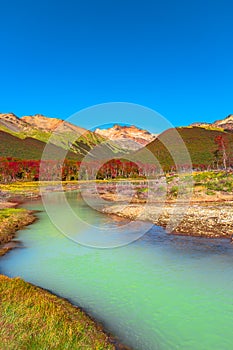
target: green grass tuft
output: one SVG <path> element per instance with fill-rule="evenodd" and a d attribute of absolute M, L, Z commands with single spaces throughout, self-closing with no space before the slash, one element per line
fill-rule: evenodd
<path fill-rule="evenodd" d="M 54 349 L 58 350 L 71 349 L 82 349 L 111 350 L 116 348 L 110 342 L 108 336 L 102 331 L 101 327 L 92 320 L 82 311 L 65 300 L 57 297 L 44 290 L 25 282 L 18 278 L 11 279 L 5 276 L 0 275 L 0 337 L 1 341 L 0 348 L 10 350 L 25 349 Z"/>

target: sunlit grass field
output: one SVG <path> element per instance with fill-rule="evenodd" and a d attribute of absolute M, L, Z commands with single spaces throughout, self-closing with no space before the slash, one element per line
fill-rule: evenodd
<path fill-rule="evenodd" d="M 18 278 L 11 279 L 0 274 L 0 340 L 0 349 L 16 350 L 19 349 L 70 349 L 94 349 L 99 350 L 106 349 L 110 350 L 115 348 L 110 342 L 107 335 L 102 331 L 101 327 L 92 320 L 81 310 L 73 306 L 67 301 L 53 295 Z"/>

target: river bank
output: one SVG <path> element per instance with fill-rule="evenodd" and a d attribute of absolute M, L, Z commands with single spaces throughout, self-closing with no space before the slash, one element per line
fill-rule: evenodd
<path fill-rule="evenodd" d="M 0 256 L 4 254 L 15 246 L 12 240 L 15 236 L 16 232 L 21 229 L 28 225 L 32 224 L 37 218 L 33 215 L 33 212 L 25 209 L 20 208 L 16 208 L 17 203 L 5 202 L 0 204 Z"/>
<path fill-rule="evenodd" d="M 213 238 L 231 238 L 233 234 L 233 195 L 232 191 L 223 191 L 225 184 L 219 185 L 219 181 L 215 174 L 207 173 L 196 174 L 196 179 L 189 205 L 185 204 L 187 208 L 178 225 L 172 230 L 172 234 L 176 234 L 194 236 L 201 236 Z M 161 193 L 152 194 L 152 198 L 148 198 L 147 185 L 145 181 L 139 180 L 107 181 L 97 181 L 97 188 L 98 196 L 104 200 L 106 204 L 102 210 L 106 214 L 112 214 L 133 220 L 149 221 L 159 226 L 166 227 L 170 220 L 174 206 L 179 210 L 179 205 L 182 206 L 182 202 L 176 204 L 176 185 L 177 178 L 171 180 L 168 178 L 169 186 L 169 190 L 167 195 L 162 204 L 160 203 Z M 36 199 L 40 197 L 39 185 L 42 186 L 42 190 L 46 192 L 53 192 L 61 190 L 61 185 L 59 182 L 49 183 L 40 183 L 31 182 L 27 183 L 14 183 L 0 186 L 2 201 L 8 202 L 7 205 L 15 205 L 28 199 Z M 81 189 L 85 195 L 91 196 L 95 195 L 95 181 L 67 181 L 61 184 L 64 191 L 76 191 Z M 24 213 L 26 220 L 32 220 L 33 215 L 26 217 Z M 157 183 L 156 191 L 160 190 L 161 184 Z M 132 183 L 134 195 L 132 197 Z M 146 208 L 144 212 L 144 206 L 147 201 Z M 125 207 L 125 203 L 130 203 L 126 206 Z M 8 201 L 14 202 L 13 204 Z"/>
<path fill-rule="evenodd" d="M 223 233 L 226 233 L 226 235 L 217 236 L 212 234 L 216 223 L 214 218 L 216 218 L 219 214 L 221 212 L 220 222 L 223 228 L 223 222 L 221 221 L 225 216 L 226 223 L 229 223 L 232 214 L 231 207 L 232 203 L 230 202 L 222 201 L 218 203 L 192 203 L 189 210 L 187 212 L 186 225 L 189 225 L 185 227 L 185 222 L 180 226 L 179 230 L 184 229 L 186 230 L 183 234 L 180 230 L 177 234 L 189 235 L 189 230 L 190 229 L 190 235 L 198 235 L 199 234 L 195 234 L 199 225 L 201 220 L 203 223 L 203 227 L 199 232 L 200 236 L 205 228 L 205 234 L 207 231 L 205 225 L 209 225 L 211 231 L 210 231 L 209 235 L 205 235 L 205 237 L 228 237 L 228 233 L 231 228 L 227 224 Z M 113 206 L 107 206 L 103 210 L 106 214 L 115 214 L 119 216 L 123 216 L 128 217 L 134 219 L 139 219 L 138 215 L 142 214 L 141 215 L 140 220 L 150 220 L 156 224 L 162 226 L 166 226 L 168 221 L 172 205 L 174 204 L 174 200 L 172 200 L 164 206 L 163 210 L 168 212 L 161 215 L 157 221 L 156 216 L 156 211 L 161 209 L 160 203 L 152 203 L 148 206 L 147 204 L 147 210 L 143 217 L 142 213 L 142 209 L 144 204 L 144 199 L 137 198 L 134 203 L 130 203 L 126 209 L 119 201 L 118 203 L 115 197 L 115 202 Z M 26 324 L 26 328 L 23 328 L 23 324 L 17 324 L 17 323 L 21 318 L 24 319 L 24 308 L 26 308 L 25 316 L 27 313 L 31 315 L 30 307 L 24 299 L 22 299 L 22 303 L 20 307 L 22 309 L 16 322 L 16 326 L 19 330 L 19 333 L 16 334 L 14 341 L 16 342 L 19 336 L 27 340 L 28 327 L 30 330 L 30 325 Z M 108 346 L 115 346 L 112 348 L 123 349 L 127 349 L 124 346 L 120 347 L 110 340 L 109 339 L 110 343 L 101 347 L 96 347 L 98 349 L 108 349 Z M 18 195 L 14 194 L 7 194 L 7 198 L 12 200 L 16 204 L 16 198 L 19 202 L 24 199 Z M 58 338 L 65 335 L 60 329 L 59 332 L 55 325 L 55 330 L 52 325 L 51 334 L 55 334 Z M 9 337 L 8 329 L 9 325 L 8 323 L 3 323 L 4 321 L 0 319 L 1 325 L 6 325 L 7 329 L 2 328 L 3 336 Z M 26 198 L 38 198 L 38 194 L 31 192 L 27 192 Z M 11 282 L 11 278 L 5 282 L 10 285 L 12 283 L 16 285 L 16 290 L 20 287 L 16 281 Z M 23 294 L 27 294 L 28 283 L 25 283 L 23 289 L 24 290 Z M 53 319 L 53 314 L 48 316 L 47 322 L 50 324 L 51 319 Z M 106 190 L 107 189 L 99 187 L 99 191 L 103 193 L 103 197 Z M 31 300 L 33 307 L 37 308 L 36 301 Z M 112 194 L 108 192 L 106 199 L 110 200 Z M 13 304 L 17 306 L 12 299 L 9 299 L 9 305 Z M 50 191 L 56 190 L 56 186 L 51 186 Z M 207 224 L 206 218 L 212 219 L 213 220 L 212 225 L 210 220 Z M 202 217 L 200 214 L 199 206 L 203 207 L 202 208 Z M 194 227 L 196 231 L 194 233 L 189 227 Z M 71 192 L 72 189 L 77 190 L 76 186 L 72 185 Z M 18 311 L 13 308 L 13 312 L 17 315 Z M 61 299 L 57 297 L 56 296 L 58 305 Z M 41 327 L 41 320 L 38 320 L 38 329 L 40 324 Z M 11 203 L 7 202 L 10 207 L 15 205 Z M 18 347 L 13 343 L 12 349 Z M 95 322 L 97 329 L 99 328 L 98 323 Z M 53 348 L 53 344 L 50 344 L 47 346 Z M 72 343 L 72 347 L 68 344 L 72 348 L 75 346 Z M 66 318 L 66 320 L 69 325 L 69 321 Z M 46 333 L 46 337 L 48 337 L 48 333 Z M 8 342 L 9 342 L 9 338 L 6 338 Z M 44 338 L 44 342 L 48 341 Z M 39 343 L 35 346 L 39 347 Z M 95 349 L 95 347 L 89 347 L 90 348 Z M 110 187 L 110 192 L 113 190 Z M 227 218 L 227 213 L 230 215 Z M 37 298 L 36 293 L 34 298 Z M 75 329 L 75 334 L 78 334 Z M 5 198 L 5 204 L 6 202 L 6 196 Z M 122 211 L 123 207 L 124 207 L 124 211 Z M 49 306 L 45 306 L 46 309 Z M 95 335 L 93 335 L 93 336 L 95 340 Z M 113 213 L 113 208 L 115 212 Z M 0 278 L 1 283 L 3 283 Z M 76 348 L 79 348 L 77 345 Z M 210 218 L 210 214 L 212 217 Z"/>
<path fill-rule="evenodd" d="M 104 214 L 110 214 L 134 220 L 148 221 L 168 229 L 168 233 L 179 235 L 207 237 L 210 238 L 227 238 L 231 239 L 233 235 L 233 195 L 232 191 L 223 190 L 223 185 L 216 191 L 217 185 L 210 182 L 204 188 L 198 184 L 194 186 L 193 191 L 182 199 L 178 197 L 179 187 L 178 189 L 172 184 L 167 191 L 160 192 L 160 184 L 152 183 L 151 187 L 144 183 L 135 182 L 133 187 L 133 180 L 126 185 L 106 184 L 102 183 L 97 185 L 98 195 L 94 192 L 92 186 L 87 186 L 84 190 L 85 195 L 99 197 L 104 201 L 101 210 Z M 210 194 L 208 186 L 212 189 Z"/>
<path fill-rule="evenodd" d="M 56 296 L 42 289 L 24 281 L 19 278 L 9 278 L 0 274 L 0 326 L 1 349 L 55 349 L 94 349 L 98 350 L 103 349 L 109 350 L 120 349 L 126 349 L 126 347 L 114 345 L 114 339 L 107 335 L 103 330 L 101 326 L 94 321 L 79 308 L 74 306 L 64 299 Z"/>
<path fill-rule="evenodd" d="M 129 347 L 122 344 L 115 338 L 104 331 L 102 325 L 95 321 L 80 308 L 73 305 L 70 302 L 43 289 L 35 286 L 18 278 L 10 278 L 0 274 L 0 333 L 1 343 L 0 348 L 15 349 L 28 348 L 77 349 L 129 350 Z M 26 192 L 26 195 L 21 194 L 13 197 L 8 193 L 0 199 L 0 257 L 18 245 L 11 240 L 16 237 L 17 231 L 33 223 L 36 219 L 35 212 L 21 208 L 16 208 L 27 198 L 40 198 L 37 193 Z"/>
<path fill-rule="evenodd" d="M 196 236 L 212 238 L 231 238 L 233 234 L 233 202 L 225 202 L 223 203 L 201 203 L 189 205 L 186 212 L 182 217 L 178 225 L 172 230 L 172 234 L 191 236 Z M 159 226 L 166 227 L 168 225 L 173 214 L 173 207 L 171 203 L 163 205 L 161 210 L 161 204 L 147 204 L 145 211 L 143 204 L 130 204 L 126 206 L 121 204 L 117 204 L 105 207 L 102 211 L 103 213 L 116 215 L 133 220 L 149 221 Z"/>

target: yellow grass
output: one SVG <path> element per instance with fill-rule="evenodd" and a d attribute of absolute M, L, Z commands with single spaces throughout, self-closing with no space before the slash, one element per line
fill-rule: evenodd
<path fill-rule="evenodd" d="M 77 349 L 93 349 L 100 350 L 104 349 L 111 350 L 116 348 L 110 342 L 108 336 L 102 331 L 101 327 L 88 317 L 84 312 L 70 304 L 68 301 L 57 297 L 44 290 L 25 282 L 18 278 L 11 279 L 0 274 L 0 349 L 14 350 L 29 349 L 52 349 L 61 350 L 68 349 L 72 350 Z"/>

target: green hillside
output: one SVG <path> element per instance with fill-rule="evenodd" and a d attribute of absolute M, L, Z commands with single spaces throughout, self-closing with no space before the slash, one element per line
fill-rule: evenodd
<path fill-rule="evenodd" d="M 233 133 L 224 131 L 199 127 L 182 127 L 174 129 L 169 129 L 164 132 L 155 140 L 148 145 L 144 149 L 140 150 L 134 154 L 136 158 L 144 163 L 153 163 L 152 157 L 148 155 L 148 149 L 152 153 L 162 166 L 166 168 L 171 168 L 174 164 L 173 158 L 175 158 L 177 163 L 181 165 L 188 163 L 187 154 L 190 155 L 193 167 L 210 167 L 214 169 L 223 165 L 223 151 L 216 141 L 216 137 L 221 137 L 223 141 L 226 152 L 227 161 L 227 165 L 233 165 Z M 45 142 L 31 137 L 22 138 L 0 130 L 0 157 L 10 157 L 31 160 L 29 159 L 40 160 L 45 146 Z M 97 145 L 102 143 L 104 139 L 88 131 L 78 139 L 71 147 L 72 152 L 68 152 L 67 157 L 69 159 L 80 160 Z M 65 131 L 58 143 L 60 147 L 54 145 L 51 146 L 50 157 L 53 159 L 58 159 L 61 148 L 67 148 L 66 141 L 72 139 Z M 90 152 L 95 160 L 95 153 L 102 152 L 106 157 L 110 154 L 109 150 L 112 149 L 112 153 L 116 155 L 121 153 L 121 149 L 113 148 L 111 142 L 107 142 L 102 147 Z M 187 148 L 188 153 L 185 152 L 181 141 L 182 139 Z"/>
<path fill-rule="evenodd" d="M 46 143 L 31 137 L 23 138 L 16 137 L 11 134 L 0 130 L 0 157 L 11 157 L 20 159 L 31 160 L 40 160 Z M 95 134 L 87 132 L 85 135 L 80 137 L 71 147 L 71 151 L 68 152 L 66 158 L 81 161 L 85 155 L 91 151 L 95 146 L 101 144 L 104 139 L 100 136 L 95 137 Z M 62 147 L 63 145 L 61 139 L 56 141 L 60 146 L 60 147 L 50 144 L 50 150 L 49 155 L 50 159 L 57 159 L 61 156 L 58 155 L 64 154 L 64 148 L 67 149 L 67 147 Z M 97 148 L 97 149 L 93 151 L 93 158 L 97 157 L 99 150 L 104 154 L 109 155 L 110 153 L 110 149 L 112 149 L 112 153 L 116 153 L 122 151 L 116 148 L 112 148 L 111 142 L 107 142 L 102 145 L 101 149 Z M 65 139 L 67 135 L 64 134 L 63 136 Z"/>
<path fill-rule="evenodd" d="M 90 152 L 96 146 L 104 143 L 105 145 L 100 152 L 105 152 L 107 156 L 112 152 L 116 154 L 122 151 L 117 145 L 98 134 L 84 129 L 65 121 L 54 118 L 50 118 L 40 115 L 31 116 L 19 118 L 13 113 L 3 114 L 0 113 L 0 133 L 1 139 L 0 141 L 2 145 L 1 150 L 0 157 L 8 156 L 12 157 L 19 156 L 24 159 L 39 159 L 42 153 L 42 148 L 44 148 L 44 143 L 50 142 L 60 148 L 71 151 L 70 158 L 74 157 L 71 153 L 77 153 L 76 159 L 80 160 Z M 7 138 L 9 138 L 9 145 L 3 146 Z"/>
<path fill-rule="evenodd" d="M 21 139 L 10 134 L 2 131 L 0 131 L 0 157 L 10 157 L 22 159 L 33 160 L 38 160 L 41 158 L 44 148 L 46 144 L 44 142 L 31 138 Z M 60 148 L 54 145 L 51 145 L 50 152 L 52 159 L 57 159 L 61 153 Z M 68 152 L 67 157 L 68 159 L 72 159 L 77 160 L 81 157 L 71 152 Z"/>
<path fill-rule="evenodd" d="M 32 138 L 45 142 L 47 142 L 52 133 L 49 132 L 45 132 L 47 131 L 33 129 L 25 131 L 19 131 L 17 132 L 10 129 L 5 126 L 0 124 L 0 131 L 3 131 L 17 137 L 21 139 L 30 138 L 28 137 Z"/>
<path fill-rule="evenodd" d="M 53 134 L 53 138 L 52 139 L 54 143 L 65 149 L 69 149 L 69 140 L 74 140 L 76 136 L 77 138 L 72 147 L 73 152 L 83 156 L 92 148 L 96 145 L 106 140 L 102 137 L 89 131 L 87 131 L 80 136 L 76 135 L 74 131 L 66 131 L 54 134 L 50 131 L 44 131 L 39 129 L 33 128 L 29 128 L 25 131 L 20 131 L 16 132 L 5 126 L 0 124 L 0 131 L 7 133 L 18 138 L 22 140 L 29 139 L 27 138 L 38 140 L 47 143 L 52 135 Z"/>
<path fill-rule="evenodd" d="M 183 148 L 176 135 L 175 131 L 176 129 L 184 143 L 190 155 L 193 166 L 200 165 L 210 166 L 214 168 L 217 164 L 221 166 L 222 158 L 222 151 L 219 147 L 216 141 L 216 137 L 222 137 L 226 148 L 227 160 L 228 165 L 232 163 L 233 157 L 233 133 L 216 130 L 212 130 L 199 127 L 181 127 L 179 128 L 166 130 L 155 140 L 145 147 L 146 149 L 152 152 L 154 156 L 158 159 L 161 165 L 171 167 L 174 163 L 170 153 L 173 153 L 180 164 L 186 163 L 187 158 L 183 151 Z M 148 156 L 144 150 L 137 152 L 143 160 L 148 158 Z"/>
<path fill-rule="evenodd" d="M 0 131 L 4 132 L 23 140 L 28 138 L 38 140 L 46 143 L 49 141 L 57 146 L 67 150 L 69 149 L 80 156 L 86 155 L 92 148 L 105 140 L 106 139 L 99 135 L 57 118 L 50 118 L 40 115 L 31 116 L 19 118 L 13 113 L 4 114 L 0 113 Z"/>

